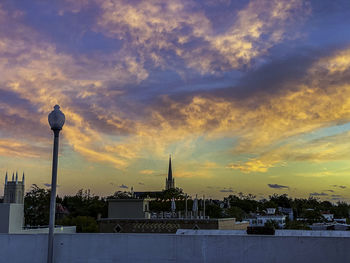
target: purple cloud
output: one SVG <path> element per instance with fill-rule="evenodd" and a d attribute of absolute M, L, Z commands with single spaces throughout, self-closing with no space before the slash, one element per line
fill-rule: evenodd
<path fill-rule="evenodd" d="M 268 184 L 269 187 L 275 189 L 289 189 L 289 186 L 287 186 L 276 184 Z"/>
<path fill-rule="evenodd" d="M 317 192 L 310 193 L 310 196 L 328 196 L 328 194 L 323 192 L 319 193 L 318 192 Z"/>

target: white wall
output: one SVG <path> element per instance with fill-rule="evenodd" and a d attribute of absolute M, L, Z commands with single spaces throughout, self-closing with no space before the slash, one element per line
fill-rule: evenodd
<path fill-rule="evenodd" d="M 24 224 L 24 205 L 15 203 L 16 204 L 10 204 L 10 208 L 9 227 L 9 233 L 15 233 L 22 229 L 22 228 Z"/>
<path fill-rule="evenodd" d="M 23 226 L 24 220 L 24 208 L 23 204 L 9 203 L 1 203 L 0 206 L 0 233 L 15 233 L 21 230 Z"/>
<path fill-rule="evenodd" d="M 55 263 L 76 263 L 149 262 L 155 263 L 160 262 L 177 262 L 206 263 L 213 262 L 258 263 L 262 262 L 273 263 L 304 263 L 315 262 L 319 263 L 340 262 L 350 262 L 350 238 L 342 237 L 317 237 L 245 236 L 225 235 L 215 236 L 174 235 L 160 234 L 60 234 L 55 237 Z M 22 263 L 45 263 L 47 250 L 47 235 L 40 234 L 32 235 L 0 234 L 0 250 L 1 262 Z"/>

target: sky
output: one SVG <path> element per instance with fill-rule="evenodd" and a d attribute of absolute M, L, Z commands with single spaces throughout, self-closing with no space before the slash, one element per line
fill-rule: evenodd
<path fill-rule="evenodd" d="M 46 117 L 57 103 L 67 118 L 60 137 L 58 180 L 58 195 L 74 194 L 80 189 L 91 189 L 92 193 L 105 196 L 123 190 L 147 191 L 164 189 L 169 155 L 171 153 L 175 184 L 191 195 L 204 195 L 209 198 L 220 198 L 236 193 L 254 194 L 258 199 L 265 198 L 274 193 L 300 198 L 314 197 L 323 200 L 350 202 L 350 2 L 346 0 L 250 0 L 128 0 L 94 0 L 18 1 L 2 0 L 0 4 L 0 178 L 5 178 L 5 173 L 25 173 L 27 191 L 33 183 L 46 188 L 51 181 L 52 145 L 53 136 Z"/>

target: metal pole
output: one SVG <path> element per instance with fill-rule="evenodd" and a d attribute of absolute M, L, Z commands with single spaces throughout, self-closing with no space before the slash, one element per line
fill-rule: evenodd
<path fill-rule="evenodd" d="M 47 261 L 48 263 L 52 263 L 53 261 L 53 245 L 54 233 L 55 219 L 56 197 L 57 172 L 58 156 L 59 134 L 60 130 L 54 130 L 54 139 L 53 154 L 52 175 L 51 189 L 50 210 L 49 232 L 48 241 L 48 254 Z"/>
<path fill-rule="evenodd" d="M 185 217 L 187 220 L 187 195 L 186 193 L 185 200 Z"/>
<path fill-rule="evenodd" d="M 204 206 L 203 209 L 203 216 L 205 220 L 205 205 L 206 207 L 205 200 L 205 195 L 203 195 Z"/>

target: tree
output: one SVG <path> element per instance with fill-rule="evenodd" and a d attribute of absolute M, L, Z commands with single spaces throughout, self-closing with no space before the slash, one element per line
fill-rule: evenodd
<path fill-rule="evenodd" d="M 118 191 L 114 193 L 113 196 L 108 197 L 108 199 L 131 199 L 135 198 L 133 197 L 131 192 L 123 191 Z"/>
<path fill-rule="evenodd" d="M 292 206 L 292 201 L 294 201 L 290 198 L 289 198 L 287 194 L 277 195 L 279 194 L 274 194 L 271 196 L 270 194 L 269 198 L 271 202 L 272 201 L 278 207 L 291 208 Z"/>
<path fill-rule="evenodd" d="M 237 221 L 242 221 L 243 219 L 246 215 L 246 214 L 243 209 L 239 208 L 241 207 L 234 206 L 230 208 L 229 207 L 226 211 L 226 214 L 230 217 L 236 218 Z"/>
<path fill-rule="evenodd" d="M 95 218 L 100 214 L 103 217 L 107 217 L 108 211 L 107 202 L 104 198 L 100 198 L 99 196 L 90 195 L 90 191 L 81 189 L 77 193 L 75 196 L 64 196 L 62 203 L 69 211 L 71 217 L 83 216 L 87 216 Z"/>
<path fill-rule="evenodd" d="M 206 205 L 206 215 L 210 217 L 211 218 L 221 218 L 223 217 L 222 212 L 222 207 L 221 209 L 219 205 L 212 203 L 210 203 Z"/>
<path fill-rule="evenodd" d="M 315 210 L 305 210 L 302 215 L 302 217 L 306 219 L 307 222 L 311 224 L 311 223 L 324 221 L 324 219 L 320 212 Z"/>
<path fill-rule="evenodd" d="M 39 187 L 35 184 L 33 184 L 30 191 L 26 193 L 24 200 L 24 207 L 25 225 L 35 226 L 44 225 L 49 225 L 49 219 L 50 197 L 50 191 Z"/>
<path fill-rule="evenodd" d="M 245 213 L 256 212 L 259 202 L 255 200 L 255 196 L 250 194 L 246 195 L 239 193 L 238 196 L 234 195 L 231 195 L 226 198 L 229 200 L 231 207 L 235 206 L 241 208 Z"/>
<path fill-rule="evenodd" d="M 335 218 L 349 218 L 350 212 L 350 205 L 344 202 L 338 202 L 336 207 L 333 208 L 332 211 L 334 214 Z"/>
<path fill-rule="evenodd" d="M 163 190 L 162 193 L 161 199 L 166 200 L 171 200 L 173 198 L 179 200 L 177 199 L 184 200 L 185 198 L 185 196 L 182 189 L 180 188 L 171 188 L 167 190 Z"/>

